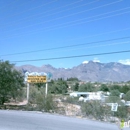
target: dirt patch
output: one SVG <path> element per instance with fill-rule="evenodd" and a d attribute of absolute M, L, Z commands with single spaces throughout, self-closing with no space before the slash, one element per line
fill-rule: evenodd
<path fill-rule="evenodd" d="M 79 105 L 76 105 L 68 103 L 63 102 L 59 102 L 58 104 L 58 108 L 63 108 L 61 110 L 63 111 L 64 109 L 64 114 L 68 116 L 80 116 L 81 114 L 81 110 Z"/>

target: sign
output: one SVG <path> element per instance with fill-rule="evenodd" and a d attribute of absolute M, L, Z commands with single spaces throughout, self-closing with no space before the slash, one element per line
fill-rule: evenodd
<path fill-rule="evenodd" d="M 47 80 L 46 76 L 30 76 L 30 74 L 27 78 L 27 82 L 30 83 L 46 83 L 47 81 Z"/>
<path fill-rule="evenodd" d="M 118 105 L 118 103 L 112 103 L 111 111 L 117 111 Z"/>
<path fill-rule="evenodd" d="M 32 73 L 26 72 L 25 75 L 25 80 L 24 78 L 25 82 L 32 83 L 43 83 L 50 82 L 52 78 L 52 74 L 51 73 L 39 72 L 41 73 L 35 72 L 30 72 Z"/>
<path fill-rule="evenodd" d="M 50 82 L 52 78 L 52 75 L 49 71 L 47 74 L 47 81 Z"/>

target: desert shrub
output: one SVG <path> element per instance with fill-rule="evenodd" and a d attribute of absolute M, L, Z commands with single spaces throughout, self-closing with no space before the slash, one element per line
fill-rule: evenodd
<path fill-rule="evenodd" d="M 34 86 L 33 85 L 30 89 L 29 102 L 30 105 L 29 105 L 28 107 L 31 108 L 29 106 L 31 106 L 32 106 L 32 110 L 36 110 L 48 112 L 57 110 L 56 109 L 56 104 L 54 100 L 54 96 L 50 95 L 52 94 L 45 95 L 45 93 L 44 88 L 37 88 Z"/>
<path fill-rule="evenodd" d="M 98 120 L 103 120 L 107 118 L 110 114 L 110 109 L 111 108 L 107 107 L 100 102 L 98 101 L 90 101 L 92 102 L 82 103 L 81 108 L 81 109 L 83 116 L 86 116 L 90 118 L 90 117 L 93 118 L 97 119 Z"/>

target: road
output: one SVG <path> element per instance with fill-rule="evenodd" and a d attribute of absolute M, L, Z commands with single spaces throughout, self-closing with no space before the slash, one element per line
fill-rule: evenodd
<path fill-rule="evenodd" d="M 0 110 L 0 130 L 119 130 L 117 126 L 113 124 L 100 122 L 96 121 L 94 121 L 83 119 L 69 117 L 57 115 L 44 113 L 32 112 L 20 111 Z"/>

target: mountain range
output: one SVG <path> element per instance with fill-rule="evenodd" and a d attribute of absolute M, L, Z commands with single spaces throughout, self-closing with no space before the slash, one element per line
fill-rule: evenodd
<path fill-rule="evenodd" d="M 28 71 L 29 72 L 43 72 L 48 73 L 48 72 L 52 73 L 53 77 L 53 79 L 61 78 L 65 79 L 73 77 L 79 78 L 78 79 L 83 81 L 100 82 L 110 82 L 110 81 L 114 82 L 129 81 L 130 79 L 130 66 L 128 65 L 124 65 L 120 63 L 114 62 L 106 63 L 102 63 L 90 61 L 87 63 L 83 63 L 70 69 L 60 68 L 56 68 L 50 65 L 44 65 L 40 67 L 37 67 L 32 65 L 28 65 L 16 66 L 17 71 L 18 70 L 20 70 L 24 73 Z"/>

